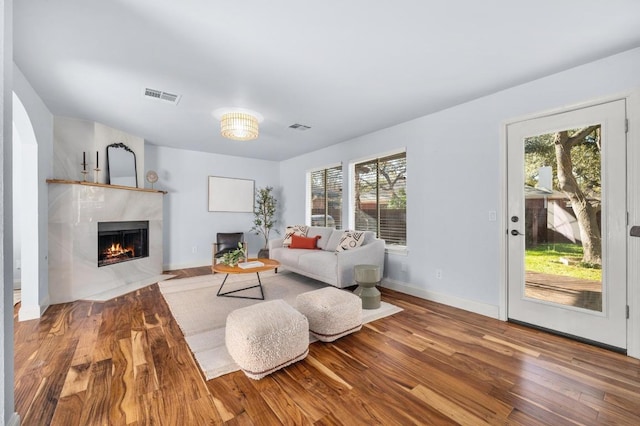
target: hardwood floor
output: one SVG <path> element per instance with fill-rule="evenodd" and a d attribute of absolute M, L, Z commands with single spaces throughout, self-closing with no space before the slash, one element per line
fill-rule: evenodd
<path fill-rule="evenodd" d="M 15 322 L 15 400 L 23 425 L 176 425 L 235 424 L 370 424 L 561 425 L 640 424 L 640 361 L 632 358 L 517 325 L 506 323 L 384 289 L 382 299 L 402 307 L 405 311 L 364 326 L 361 331 L 328 344 L 312 343 L 308 358 L 256 382 L 237 371 L 206 383 L 156 284 L 103 303 L 81 301 L 51 306 L 40 320 Z M 182 277 L 210 273 L 210 267 L 177 271 Z"/>

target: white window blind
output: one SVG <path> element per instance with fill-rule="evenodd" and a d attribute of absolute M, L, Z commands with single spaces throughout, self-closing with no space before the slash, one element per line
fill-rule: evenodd
<path fill-rule="evenodd" d="M 406 152 L 400 153 L 355 164 L 354 171 L 355 187 L 355 225 L 357 230 L 365 230 L 374 231 L 378 237 L 384 239 L 387 245 L 406 245 L 406 204 L 407 200 L 406 187 Z"/>
<path fill-rule="evenodd" d="M 310 191 L 311 225 L 316 226 L 329 226 L 338 229 L 342 229 L 342 165 L 330 168 L 314 171 L 310 173 Z"/>

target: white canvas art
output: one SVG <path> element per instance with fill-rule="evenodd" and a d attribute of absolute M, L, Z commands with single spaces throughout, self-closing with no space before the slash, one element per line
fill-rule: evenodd
<path fill-rule="evenodd" d="M 212 212 L 254 212 L 254 190 L 255 184 L 254 180 L 209 176 L 208 191 L 208 210 Z"/>

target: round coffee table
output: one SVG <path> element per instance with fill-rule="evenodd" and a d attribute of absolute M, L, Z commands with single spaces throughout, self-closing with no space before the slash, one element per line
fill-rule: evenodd
<path fill-rule="evenodd" d="M 262 272 L 276 269 L 281 265 L 278 261 L 266 258 L 249 258 L 248 263 L 255 262 L 259 262 L 263 263 L 254 267 L 243 267 L 238 265 L 236 266 L 230 266 L 225 264 L 219 263 L 212 266 L 212 272 L 225 273 L 226 275 L 217 293 L 217 296 L 231 297 L 249 299 L 264 300 L 264 294 L 259 273 Z M 229 291 L 223 293 L 222 291 L 229 274 L 246 274 L 249 273 L 256 273 L 258 281 L 258 284 Z M 255 297 L 236 295 L 235 293 L 257 287 L 260 289 L 261 297 Z"/>

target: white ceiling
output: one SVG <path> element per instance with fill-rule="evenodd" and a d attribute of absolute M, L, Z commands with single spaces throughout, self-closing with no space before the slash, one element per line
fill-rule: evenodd
<path fill-rule="evenodd" d="M 640 46 L 640 0 L 439 0 L 349 0 L 345 1 L 243 0 L 229 1 L 187 0 L 133 0 L 85 1 L 15 0 L 14 5 L 14 54 L 16 63 L 53 114 L 96 121 L 144 138 L 151 144 L 201 151 L 274 160 L 286 159 L 430 113 L 587 62 Z M 244 107 L 263 114 L 260 138 L 251 142 L 235 142 L 222 138 L 212 112 L 221 107 Z M 179 105 L 144 98 L 142 92 L 147 87 L 182 95 Z M 303 133 L 287 127 L 296 122 L 312 127 Z"/>

